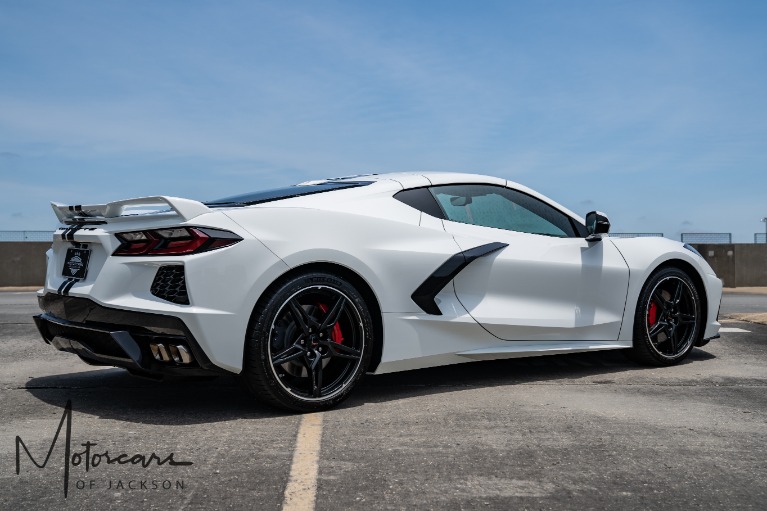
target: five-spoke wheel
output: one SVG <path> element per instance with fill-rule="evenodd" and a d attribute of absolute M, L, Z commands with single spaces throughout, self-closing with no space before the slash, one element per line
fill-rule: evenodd
<path fill-rule="evenodd" d="M 638 360 L 656 365 L 669 365 L 681 361 L 692 349 L 700 334 L 701 305 L 698 293 L 694 284 L 686 273 L 676 268 L 665 268 L 650 277 L 641 294 L 638 302 L 634 330 L 634 345 L 632 353 Z"/>
<path fill-rule="evenodd" d="M 322 273 L 314 273 L 294 278 L 278 287 L 254 313 L 255 320 L 250 333 L 243 377 L 246 387 L 261 399 L 281 407 L 301 411 L 319 410 L 333 406 L 343 399 L 363 374 L 370 357 L 372 341 L 371 319 L 365 303 L 358 291 L 349 283 L 333 275 Z"/>

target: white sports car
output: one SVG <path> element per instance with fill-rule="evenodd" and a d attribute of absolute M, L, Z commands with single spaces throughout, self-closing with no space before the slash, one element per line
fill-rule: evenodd
<path fill-rule="evenodd" d="M 117 366 L 143 376 L 235 373 L 255 397 L 268 404 L 299 411 L 321 410 L 337 404 L 346 397 L 365 372 L 382 373 L 480 360 L 624 348 L 637 361 L 658 365 L 677 364 L 693 349 L 717 337 L 722 283 L 694 248 L 665 238 L 605 238 L 610 223 L 601 212 L 588 213 L 586 220 L 537 192 L 504 179 L 478 175 L 443 173 L 399 173 L 320 180 L 203 203 L 174 197 L 151 197 L 94 205 L 52 205 L 61 225 L 48 254 L 47 278 L 38 298 L 43 313 L 35 318 L 44 340 L 60 350 L 73 352 L 90 364 Z"/>

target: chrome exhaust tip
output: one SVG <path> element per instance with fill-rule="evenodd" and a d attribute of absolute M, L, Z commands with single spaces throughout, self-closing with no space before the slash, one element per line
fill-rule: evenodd
<path fill-rule="evenodd" d="M 192 362 L 192 357 L 189 351 L 186 347 L 182 345 L 178 345 L 177 348 L 181 361 L 182 364 L 188 364 Z"/>
<path fill-rule="evenodd" d="M 169 350 L 171 355 L 173 359 L 176 364 L 180 364 L 181 362 L 180 354 L 178 348 L 174 345 L 169 345 Z"/>
<path fill-rule="evenodd" d="M 159 361 L 162 361 L 161 356 L 159 352 L 159 349 L 157 344 L 151 343 L 150 345 L 150 349 L 154 358 Z"/>
<path fill-rule="evenodd" d="M 150 344 L 150 348 L 155 359 L 159 361 L 168 362 L 172 359 L 171 358 L 165 346 L 161 343 L 153 344 Z"/>
<path fill-rule="evenodd" d="M 170 360 L 170 356 L 166 348 L 163 344 L 158 344 L 158 350 L 159 350 L 162 361 L 169 362 Z"/>
<path fill-rule="evenodd" d="M 192 356 L 188 348 L 183 345 L 174 345 L 170 344 L 166 347 L 163 343 L 150 343 L 150 349 L 154 358 L 158 361 L 165 362 L 170 362 L 172 361 L 180 365 L 185 365 L 190 364 L 193 360 Z"/>

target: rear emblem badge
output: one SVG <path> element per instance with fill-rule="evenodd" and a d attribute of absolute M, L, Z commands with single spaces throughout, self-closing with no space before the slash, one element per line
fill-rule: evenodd
<path fill-rule="evenodd" d="M 76 275 L 84 266 L 82 259 L 78 256 L 74 255 L 67 263 L 67 266 L 69 271 L 72 275 Z"/>
<path fill-rule="evenodd" d="M 90 250 L 86 248 L 68 248 L 66 254 L 62 270 L 62 275 L 66 278 L 77 280 L 83 280 L 86 276 L 90 255 Z"/>

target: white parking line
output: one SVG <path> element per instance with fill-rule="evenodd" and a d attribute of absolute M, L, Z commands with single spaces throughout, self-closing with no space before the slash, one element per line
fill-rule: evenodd
<path fill-rule="evenodd" d="M 317 413 L 303 415 L 298 431 L 289 479 L 284 496 L 283 511 L 313 511 L 315 506 L 319 455 L 321 443 L 322 429 L 322 413 Z"/>
<path fill-rule="evenodd" d="M 734 327 L 721 327 L 719 331 L 721 333 L 750 333 L 750 331 L 748 330 L 743 329 Z"/>

